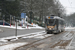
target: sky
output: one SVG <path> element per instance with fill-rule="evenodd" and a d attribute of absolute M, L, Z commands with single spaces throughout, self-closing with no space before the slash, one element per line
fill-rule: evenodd
<path fill-rule="evenodd" d="M 75 12 L 75 0 L 59 0 L 60 2 L 64 7 L 66 11 L 66 14 L 69 15 Z"/>

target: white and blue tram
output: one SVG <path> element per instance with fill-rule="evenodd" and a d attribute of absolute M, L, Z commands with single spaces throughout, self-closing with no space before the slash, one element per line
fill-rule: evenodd
<path fill-rule="evenodd" d="M 45 19 L 45 30 L 47 34 L 52 33 L 59 33 L 64 31 L 65 27 L 65 20 L 64 19 L 57 16 L 47 16 Z"/>

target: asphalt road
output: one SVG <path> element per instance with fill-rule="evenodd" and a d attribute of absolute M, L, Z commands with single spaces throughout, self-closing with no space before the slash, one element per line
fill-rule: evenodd
<path fill-rule="evenodd" d="M 14 44 L 14 43 L 28 43 L 22 46 L 21 47 L 19 46 L 19 47 L 15 47 L 15 48 L 13 47 L 14 49 L 13 50 L 61 50 L 62 48 L 63 50 L 72 50 L 72 49 L 75 50 L 75 31 L 72 31 L 71 29 L 69 29 L 70 31 L 67 30 L 66 31 L 59 34 L 56 34 L 54 35 L 54 34 L 44 34 L 44 35 L 38 36 L 39 38 L 37 38 L 37 36 L 35 36 L 35 34 L 32 35 L 30 35 L 30 37 L 28 37 L 26 36 L 27 38 L 25 38 L 23 37 L 14 41 L 11 40 L 12 41 L 6 42 L 4 43 L 4 42 L 1 42 L 1 43 L 6 44 L 8 43 L 8 46 L 9 44 Z M 18 30 L 18 31 L 25 31 L 25 30 Z M 31 30 L 33 32 L 35 31 L 37 32 L 36 30 Z M 11 30 L 11 29 L 9 29 L 10 31 L 15 30 L 13 29 Z M 5 29 L 5 31 L 8 30 L 8 29 Z M 43 33 L 39 33 L 42 34 L 46 32 L 43 32 Z M 41 38 L 41 37 L 45 37 L 45 38 Z M 40 30 L 40 31 L 43 31 L 43 30 Z M 49 36 L 49 35 L 52 35 L 52 36 Z M 28 32 L 29 34 L 30 32 Z M 34 37 L 32 37 L 34 35 Z M 47 35 L 46 37 L 45 35 Z M 30 38 L 31 36 L 32 38 Z M 8 48 L 9 49 L 10 47 Z M 3 28 L 2 28 L 3 29 Z M 75 29 L 74 29 L 75 30 Z M 30 30 L 29 30 L 30 31 Z M 39 31 L 39 30 L 38 31 Z M 22 33 L 21 33 L 22 34 Z M 26 33 L 25 33 L 26 34 Z M 48 36 L 49 36 L 49 37 Z"/>
<path fill-rule="evenodd" d="M 7 28 L 0 27 L 1 30 L 2 28 L 3 32 L 0 32 L 0 38 L 12 36 L 15 36 L 15 29 Z M 22 30 L 17 30 L 17 35 L 21 35 L 31 33 L 42 31 L 44 31 L 44 29 L 26 29 Z"/>

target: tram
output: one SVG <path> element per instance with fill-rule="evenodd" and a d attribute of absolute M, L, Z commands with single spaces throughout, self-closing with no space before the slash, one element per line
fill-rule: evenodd
<path fill-rule="evenodd" d="M 45 21 L 45 30 L 47 34 L 51 33 L 55 33 L 53 34 L 63 32 L 65 29 L 65 20 L 64 19 L 57 16 L 46 16 Z"/>

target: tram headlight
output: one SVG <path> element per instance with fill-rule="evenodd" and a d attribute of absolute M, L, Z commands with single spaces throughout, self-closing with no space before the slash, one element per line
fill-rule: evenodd
<path fill-rule="evenodd" d="M 52 28 L 49 28 L 49 30 L 52 30 Z"/>

